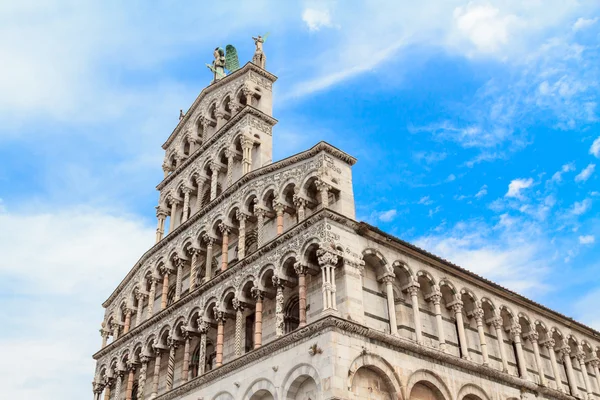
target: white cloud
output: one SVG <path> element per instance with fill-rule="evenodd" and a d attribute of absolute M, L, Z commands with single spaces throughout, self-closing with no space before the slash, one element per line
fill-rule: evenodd
<path fill-rule="evenodd" d="M 554 174 L 553 175 L 551 179 L 552 182 L 561 182 L 562 180 L 562 174 L 565 173 L 570 172 L 575 170 L 575 164 L 573 163 L 569 163 L 563 165 L 560 171 L 558 171 Z"/>
<path fill-rule="evenodd" d="M 0 291 L 5 294 L 0 300 L 0 318 L 8 328 L 3 333 L 0 349 L 9 362 L 0 363 L 0 383 L 6 398 L 58 398 L 79 399 L 88 397 L 91 392 L 90 380 L 93 375 L 95 364 L 90 356 L 99 349 L 100 341 L 98 330 L 103 317 L 102 303 L 143 253 L 153 244 L 153 230 L 134 218 L 115 216 L 81 208 L 73 208 L 47 213 L 26 214 L 9 212 L 0 214 L 0 255 Z M 72 374 L 64 374 L 69 369 Z"/>
<path fill-rule="evenodd" d="M 579 236 L 579 243 L 582 244 L 593 244 L 595 241 L 595 237 L 592 235 L 586 235 L 582 236 Z"/>
<path fill-rule="evenodd" d="M 516 179 L 510 182 L 507 193 L 506 192 L 505 197 L 508 197 L 522 199 L 523 197 L 521 193 L 522 190 L 529 188 L 533 185 L 533 181 L 532 177 L 527 179 Z"/>
<path fill-rule="evenodd" d="M 574 215 L 581 215 L 588 211 L 591 207 L 592 203 L 590 199 L 584 199 L 583 201 L 579 202 L 575 202 L 571 209 L 571 213 Z"/>
<path fill-rule="evenodd" d="M 599 137 L 595 139 L 590 148 L 589 153 L 593 155 L 598 158 L 600 158 L 600 135 Z"/>
<path fill-rule="evenodd" d="M 434 203 L 433 200 L 431 200 L 429 196 L 424 196 L 419 199 L 418 204 L 426 205 L 430 205 Z"/>
<path fill-rule="evenodd" d="M 547 290 L 548 285 L 546 279 L 548 261 L 545 257 L 547 245 L 541 238 L 541 232 L 538 227 L 518 219 L 503 215 L 496 225 L 490 226 L 481 221 L 475 220 L 460 222 L 451 228 L 437 233 L 419 238 L 415 241 L 416 245 L 424 248 L 448 260 L 520 293 L 533 293 Z"/>
<path fill-rule="evenodd" d="M 487 189 L 487 185 L 483 185 L 480 190 L 475 194 L 475 197 L 479 199 L 479 198 L 483 197 L 488 194 Z"/>
<path fill-rule="evenodd" d="M 397 214 L 397 210 L 395 209 L 390 209 L 390 210 L 382 212 L 379 214 L 378 219 L 383 222 L 389 222 L 393 220 L 395 218 Z"/>
<path fill-rule="evenodd" d="M 306 24 L 310 31 L 317 31 L 324 27 L 330 27 L 332 26 L 330 14 L 329 10 L 325 9 L 319 10 L 311 8 L 306 8 L 302 14 L 302 19 Z"/>
<path fill-rule="evenodd" d="M 514 25 L 518 23 L 518 18 L 511 14 L 503 15 L 499 9 L 489 4 L 477 4 L 471 1 L 468 5 L 456 8 L 453 15 L 456 26 L 459 32 L 474 45 L 479 52 L 484 53 L 492 53 L 496 52 L 503 46 L 508 44 L 511 34 L 510 30 Z"/>
<path fill-rule="evenodd" d="M 595 169 L 595 164 L 589 164 L 586 168 L 581 171 L 575 178 L 576 183 L 577 182 L 584 182 L 588 180 L 590 178 L 593 173 Z"/>
<path fill-rule="evenodd" d="M 573 25 L 572 29 L 574 30 L 572 31 L 577 31 L 588 28 L 589 27 L 593 25 L 598 21 L 598 17 L 591 19 L 581 17 L 577 19 L 577 20 Z"/>

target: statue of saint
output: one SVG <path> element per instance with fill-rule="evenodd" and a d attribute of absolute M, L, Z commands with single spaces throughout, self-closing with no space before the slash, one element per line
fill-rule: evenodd
<path fill-rule="evenodd" d="M 214 59 L 212 63 L 212 70 L 214 75 L 213 82 L 219 80 L 225 76 L 225 53 L 223 49 L 219 47 L 216 47 L 213 54 L 214 55 Z"/>
<path fill-rule="evenodd" d="M 266 57 L 263 51 L 263 45 L 267 38 L 269 34 L 268 33 L 263 36 L 259 35 L 256 37 L 252 37 L 255 43 L 256 48 L 255 51 L 252 62 L 261 68 L 265 69 L 266 65 Z"/>

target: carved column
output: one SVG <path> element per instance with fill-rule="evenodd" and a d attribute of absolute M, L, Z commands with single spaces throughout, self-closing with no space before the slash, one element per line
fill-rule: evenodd
<path fill-rule="evenodd" d="M 338 256 L 330 250 L 321 248 L 317 250 L 318 262 L 322 270 L 323 282 L 323 311 L 330 309 L 336 310 L 335 291 L 335 268 L 338 262 Z"/>
<path fill-rule="evenodd" d="M 235 297 L 232 301 L 233 307 L 236 313 L 235 324 L 235 356 L 238 357 L 242 355 L 242 341 L 243 309 L 243 303 L 236 298 Z"/>
<path fill-rule="evenodd" d="M 276 276 L 273 276 L 272 279 L 273 285 L 276 289 L 276 336 L 279 337 L 283 336 L 284 332 L 284 309 L 283 311 L 284 303 L 283 284 L 283 280 Z"/>
<path fill-rule="evenodd" d="M 283 219 L 285 207 L 284 205 L 278 202 L 274 204 L 274 208 L 276 212 L 276 218 L 277 234 L 278 236 L 282 234 L 283 232 Z"/>
<path fill-rule="evenodd" d="M 112 326 L 113 334 L 113 342 L 117 340 L 119 337 L 120 328 L 120 324 L 116 322 L 113 322 L 111 328 Z"/>
<path fill-rule="evenodd" d="M 233 164 L 235 153 L 230 149 L 226 149 L 224 152 L 227 161 L 226 186 L 228 187 L 232 185 L 233 181 Z"/>
<path fill-rule="evenodd" d="M 504 343 L 503 332 L 503 322 L 502 318 L 498 316 L 491 321 L 495 329 L 499 347 L 501 357 L 503 366 L 503 372 L 508 373 L 508 362 L 506 356 Z"/>
<path fill-rule="evenodd" d="M 140 371 L 138 379 L 138 385 L 137 400 L 144 400 L 144 394 L 146 382 L 147 372 L 147 368 L 149 360 L 148 356 L 144 355 L 140 357 L 141 364 Z"/>
<path fill-rule="evenodd" d="M 178 301 L 181 297 L 182 288 L 183 274 L 184 261 L 176 255 L 174 261 L 176 268 L 176 278 L 175 293 L 174 302 Z"/>
<path fill-rule="evenodd" d="M 190 273 L 190 292 L 194 290 L 196 288 L 197 284 L 197 278 L 199 265 L 198 264 L 200 252 L 200 248 L 191 248 L 190 251 L 192 255 Z"/>
<path fill-rule="evenodd" d="M 468 351 L 468 347 L 465 333 L 463 317 L 463 305 L 462 301 L 458 300 L 451 305 L 452 310 L 453 310 L 457 325 L 458 334 L 461 353 L 462 358 L 469 359 Z"/>
<path fill-rule="evenodd" d="M 191 338 L 190 333 L 186 330 L 182 328 L 182 335 L 184 342 L 184 352 L 183 356 L 182 375 L 182 382 L 184 383 L 188 381 L 189 379 L 190 350 Z"/>
<path fill-rule="evenodd" d="M 485 334 L 483 326 L 484 310 L 478 305 L 473 312 L 473 316 L 476 322 L 479 339 L 481 351 L 482 353 L 483 365 L 489 366 L 489 358 L 486 341 Z"/>
<path fill-rule="evenodd" d="M 140 325 L 143 321 L 143 312 L 144 306 L 143 308 L 144 301 L 147 296 L 147 294 L 142 292 L 138 290 L 136 294 L 137 304 L 136 323 L 136 327 Z"/>
<path fill-rule="evenodd" d="M 547 384 L 544 372 L 542 360 L 540 354 L 538 341 L 539 335 L 533 328 L 525 335 L 522 336 L 530 341 L 532 345 L 536 364 L 537 370 L 539 377 L 540 381 L 540 385 L 547 386 Z"/>
<path fill-rule="evenodd" d="M 434 310 L 436 321 L 436 326 L 438 335 L 439 347 L 442 352 L 446 352 L 446 346 L 444 330 L 443 325 L 443 320 L 441 310 L 441 305 L 442 295 L 438 287 L 435 287 L 432 293 L 428 298 L 434 305 Z"/>
<path fill-rule="evenodd" d="M 159 280 L 155 277 L 153 275 L 150 279 L 150 289 L 148 301 L 147 318 L 149 318 L 153 316 L 154 309 L 154 305 L 156 294 L 156 286 Z"/>
<path fill-rule="evenodd" d="M 211 176 L 211 182 L 210 199 L 211 201 L 216 198 L 217 194 L 218 172 L 219 174 L 220 166 L 213 162 L 213 163 L 210 164 Z"/>
<path fill-rule="evenodd" d="M 254 344 L 254 349 L 258 349 L 262 344 L 262 314 L 263 304 L 264 292 L 257 287 L 252 287 L 252 295 L 256 301 L 255 310 L 255 321 Z"/>
<path fill-rule="evenodd" d="M 555 340 L 551 338 L 542 343 L 543 346 L 547 348 L 549 355 L 553 372 L 556 388 L 559 392 L 564 392 L 564 389 L 561 380 L 560 372 L 556 358 L 555 349 Z"/>
<path fill-rule="evenodd" d="M 219 130 L 224 124 L 225 122 L 224 117 L 225 113 L 220 109 L 216 109 L 215 112 L 216 121 L 216 125 L 215 132 Z"/>
<path fill-rule="evenodd" d="M 200 334 L 199 362 L 198 375 L 203 375 L 205 371 L 206 359 L 206 346 L 208 329 L 208 325 L 205 321 L 200 318 L 198 322 L 198 330 Z"/>
<path fill-rule="evenodd" d="M 245 256 L 245 246 L 246 226 L 246 222 L 248 215 L 243 213 L 238 210 L 237 213 L 237 218 L 239 222 L 238 248 L 238 259 L 242 260 Z"/>
<path fill-rule="evenodd" d="M 389 316 L 390 332 L 393 335 L 397 335 L 397 324 L 395 304 L 393 289 L 393 283 L 396 277 L 392 274 L 383 276 L 382 281 L 386 287 L 386 293 L 388 312 Z"/>
<path fill-rule="evenodd" d="M 223 360 L 223 354 L 224 332 L 224 328 L 225 316 L 224 312 L 214 308 L 215 320 L 217 321 L 217 325 L 216 350 L 216 356 L 215 365 L 218 369 L 218 367 L 222 366 Z"/>
<path fill-rule="evenodd" d="M 105 379 L 104 392 L 104 400 L 110 400 L 111 393 L 111 389 L 112 383 L 114 379 L 109 377 L 106 377 Z"/>
<path fill-rule="evenodd" d="M 295 194 L 293 197 L 294 205 L 296 207 L 297 221 L 298 223 L 304 220 L 305 218 L 305 214 L 306 200 L 302 198 Z"/>
<path fill-rule="evenodd" d="M 114 400 L 119 400 L 121 399 L 122 385 L 123 375 L 123 371 L 116 370 L 116 375 L 115 393 Z"/>
<path fill-rule="evenodd" d="M 128 377 L 126 391 L 126 400 L 132 400 L 133 386 L 134 382 L 135 366 L 136 365 L 130 364 L 128 366 Z"/>
<path fill-rule="evenodd" d="M 228 266 L 228 261 L 229 239 L 229 234 L 231 231 L 231 227 L 223 223 L 218 225 L 222 233 L 222 250 L 221 271 L 225 271 Z"/>
<path fill-rule="evenodd" d="M 110 333 L 110 331 L 103 328 L 99 330 L 102 338 L 102 341 L 101 348 L 104 348 L 107 344 L 108 337 Z"/>
<path fill-rule="evenodd" d="M 256 215 L 257 219 L 257 244 L 259 248 L 264 244 L 264 219 L 266 212 L 267 211 L 259 208 L 255 208 L 254 213 Z"/>
<path fill-rule="evenodd" d="M 186 221 L 189 218 L 190 206 L 189 202 L 190 198 L 190 194 L 192 191 L 192 189 L 188 187 L 185 187 L 182 189 L 184 194 L 183 207 L 183 212 L 182 223 Z"/>
<path fill-rule="evenodd" d="M 587 371 L 587 367 L 585 363 L 585 355 L 583 351 L 581 351 L 576 354 L 576 359 L 578 360 L 583 377 L 585 389 L 586 391 L 586 397 L 591 400 L 592 394 L 592 388 L 591 388 L 589 379 Z"/>
<path fill-rule="evenodd" d="M 600 360 L 597 358 L 592 358 L 594 359 L 590 360 L 590 365 L 592 366 L 597 383 L 597 385 L 600 389 Z"/>
<path fill-rule="evenodd" d="M 416 339 L 417 343 L 421 344 L 423 343 L 421 325 L 419 305 L 418 299 L 419 285 L 417 282 L 412 282 L 406 289 L 411 298 L 411 302 L 413 311 L 413 315 L 415 326 L 415 331 Z"/>
<path fill-rule="evenodd" d="M 175 226 L 175 222 L 177 211 L 177 206 L 179 202 L 179 201 L 172 197 L 170 199 L 171 206 L 170 223 L 169 230 L 169 234 L 174 230 Z"/>
<path fill-rule="evenodd" d="M 129 332 L 131 324 L 131 319 L 132 309 L 128 307 L 123 310 L 123 311 L 125 314 L 125 319 L 123 331 L 123 334 L 127 334 Z"/>
<path fill-rule="evenodd" d="M 327 184 L 320 180 L 317 180 L 316 183 L 317 188 L 320 192 L 321 196 L 321 204 L 323 208 L 329 207 L 329 190 L 331 189 L 330 185 Z"/>
<path fill-rule="evenodd" d="M 196 177 L 196 181 L 198 188 L 198 192 L 196 202 L 196 209 L 199 211 L 202 207 L 203 206 L 202 202 L 202 198 L 204 191 L 204 187 L 206 182 L 206 178 L 199 176 Z"/>
<path fill-rule="evenodd" d="M 528 375 L 527 368 L 523 352 L 521 340 L 521 327 L 519 323 L 514 323 L 510 328 L 510 332 L 514 342 L 515 346 L 516 356 L 520 374 L 523 379 L 528 379 Z"/>
<path fill-rule="evenodd" d="M 304 327 L 307 323 L 306 308 L 306 282 L 307 266 L 300 263 L 301 262 L 295 262 L 294 267 L 295 271 L 298 276 L 299 296 L 299 326 L 300 328 Z"/>
<path fill-rule="evenodd" d="M 572 397 L 578 397 L 578 391 L 573 370 L 570 354 L 570 346 L 566 345 L 558 350 L 561 355 L 564 363 L 567 375 L 567 378 Z"/>
<path fill-rule="evenodd" d="M 242 92 L 246 99 L 246 104 L 247 106 L 251 106 L 252 104 L 252 93 L 251 89 L 245 86 L 242 88 Z"/>
<path fill-rule="evenodd" d="M 161 357 L 161 349 L 155 348 L 155 361 L 153 377 L 152 391 L 151 398 L 155 398 L 157 396 L 158 392 L 160 371 Z"/>
<path fill-rule="evenodd" d="M 167 213 L 166 211 L 159 207 L 157 207 L 157 214 L 156 212 L 158 223 L 157 222 L 156 237 L 156 243 L 157 243 L 163 238 L 164 234 L 164 224 L 166 219 Z"/>
<path fill-rule="evenodd" d="M 246 136 L 242 136 L 240 142 L 241 140 L 242 153 L 243 175 L 251 171 L 252 157 L 252 149 L 254 145 L 254 140 Z"/>
<path fill-rule="evenodd" d="M 174 370 L 175 357 L 176 349 L 178 345 L 177 341 L 172 338 L 168 339 L 169 350 L 169 354 L 167 368 L 166 387 L 167 392 L 173 388 Z"/>
<path fill-rule="evenodd" d="M 161 310 L 165 309 L 167 306 L 168 295 L 169 283 L 169 269 L 165 268 L 162 269 L 163 277 L 162 293 L 161 300 Z"/>
<path fill-rule="evenodd" d="M 215 239 L 205 234 L 204 239 L 204 240 L 207 244 L 207 250 L 205 266 L 205 274 L 204 281 L 207 282 L 211 279 L 212 267 L 213 250 L 213 246 Z"/>

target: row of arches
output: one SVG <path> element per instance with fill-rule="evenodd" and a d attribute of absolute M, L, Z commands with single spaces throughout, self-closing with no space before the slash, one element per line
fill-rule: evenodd
<path fill-rule="evenodd" d="M 233 264 L 254 252 L 261 246 L 325 206 L 335 206 L 338 199 L 338 191 L 319 180 L 315 170 L 300 179 L 291 178 L 279 185 L 270 184 L 262 190 L 253 188 L 246 193 L 242 201 L 237 201 L 225 208 L 226 213 L 218 213 L 208 222 L 208 215 L 202 223 L 202 227 L 177 245 L 164 252 L 165 255 L 149 262 L 140 274 L 140 278 L 123 293 L 114 310 L 108 313 L 102 325 L 103 340 L 102 347 L 107 346 L 111 337 L 113 341 L 158 312 L 166 308 L 227 269 Z"/>
<path fill-rule="evenodd" d="M 206 293 L 189 312 L 183 313 L 154 330 L 138 336 L 108 362 L 99 362 L 96 381 L 105 393 L 112 391 L 129 393 L 137 382 L 138 388 L 147 388 L 154 396 L 172 389 L 223 364 L 297 329 L 307 325 L 307 303 L 310 298 L 315 308 L 327 309 L 336 307 L 333 302 L 317 302 L 325 286 L 330 287 L 331 280 L 320 281 L 320 270 L 329 267 L 335 268 L 341 261 L 330 247 L 322 247 L 317 239 L 313 238 L 307 241 L 299 253 L 290 252 L 283 257 L 277 268 L 272 264 L 267 264 L 248 275 L 236 285 L 225 285 L 217 291 Z M 152 375 L 151 383 L 146 381 L 147 375 Z M 128 383 L 124 390 L 124 380 Z"/>
<path fill-rule="evenodd" d="M 165 178 L 176 170 L 192 153 L 201 148 L 204 143 L 224 126 L 227 122 L 248 105 L 257 108 L 261 107 L 262 90 L 259 86 L 246 83 L 237 83 L 237 87 L 229 90 L 219 98 L 214 98 L 207 100 L 207 106 L 198 108 L 198 112 L 188 120 L 186 126 L 180 130 L 180 137 L 175 140 L 173 145 L 167 147 L 163 165 L 163 169 Z"/>
<path fill-rule="evenodd" d="M 600 345 L 587 339 L 581 339 L 564 327 L 552 325 L 540 318 L 532 318 L 526 311 L 514 311 L 512 307 L 484 294 L 478 296 L 475 289 L 467 287 L 458 287 L 447 277 L 435 278 L 430 270 L 422 269 L 415 272 L 406 261 L 398 260 L 390 264 L 377 249 L 364 249 L 363 254 L 367 280 L 374 282 L 380 292 L 385 293 L 390 333 L 411 338 L 421 344 L 436 347 L 441 350 L 523 378 L 544 386 L 552 386 L 557 390 L 578 396 L 582 390 L 589 396 L 594 390 L 600 389 L 599 359 Z"/>

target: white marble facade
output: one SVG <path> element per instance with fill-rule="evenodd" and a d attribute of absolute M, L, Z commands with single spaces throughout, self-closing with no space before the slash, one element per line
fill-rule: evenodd
<path fill-rule="evenodd" d="M 101 330 L 102 348 L 94 355 L 97 365 L 93 383 L 94 399 L 205 399 L 387 399 L 488 400 L 522 398 L 600 398 L 600 333 L 355 219 L 351 167 L 357 160 L 325 142 L 279 162 L 272 162 L 272 87 L 276 77 L 250 62 L 244 67 L 204 89 L 165 143 L 164 179 L 159 185 L 156 244 L 143 255 L 103 305 L 106 311 Z"/>

